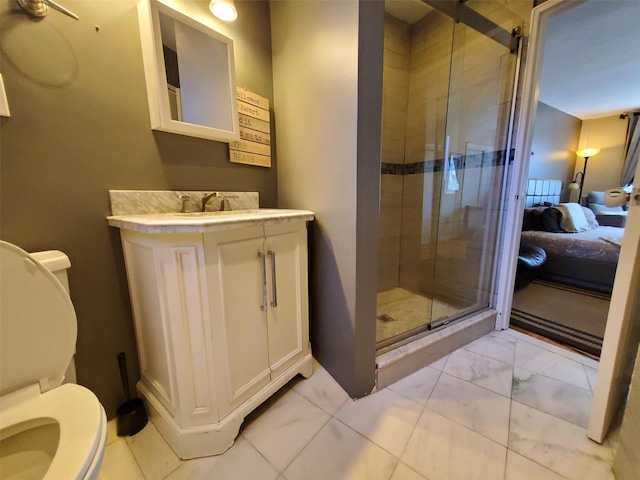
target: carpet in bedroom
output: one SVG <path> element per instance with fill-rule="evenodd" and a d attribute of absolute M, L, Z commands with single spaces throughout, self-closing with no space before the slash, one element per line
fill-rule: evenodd
<path fill-rule="evenodd" d="M 514 294 L 512 307 L 511 322 L 516 325 L 527 330 L 595 355 L 599 356 L 601 351 L 610 299 L 609 295 L 539 280 L 535 280 L 526 287 Z"/>

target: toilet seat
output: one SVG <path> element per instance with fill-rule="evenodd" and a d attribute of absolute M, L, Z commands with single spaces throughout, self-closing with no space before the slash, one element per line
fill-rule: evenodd
<path fill-rule="evenodd" d="M 74 309 L 68 294 L 60 283 L 49 270 L 23 250 L 6 242 L 0 242 L 0 292 L 2 300 L 0 304 L 0 396 L 11 393 L 38 382 L 42 392 L 55 388 L 62 383 L 66 369 L 74 353 L 77 336 L 77 321 Z"/>
<path fill-rule="evenodd" d="M 39 387 L 35 385 L 16 393 L 21 398 L 13 403 L 11 398 L 2 398 L 2 414 L 0 418 L 0 431 L 13 435 L 42 424 L 57 423 L 60 429 L 58 444 L 54 457 L 43 479 L 84 479 L 94 470 L 97 474 L 102 458 L 102 454 L 106 440 L 106 416 L 104 410 L 93 393 L 86 388 L 75 384 L 65 384 L 44 394 L 39 394 Z"/>
<path fill-rule="evenodd" d="M 69 295 L 51 272 L 26 252 L 12 244 L 0 240 L 0 430 L 2 440 L 10 443 L 13 436 L 46 425 L 57 424 L 57 447 L 43 479 L 80 479 L 96 477 L 103 457 L 106 440 L 106 414 L 97 397 L 87 388 L 74 384 L 62 384 L 65 371 L 74 353 L 77 334 L 77 320 Z M 17 436 L 14 445 L 21 445 Z"/>

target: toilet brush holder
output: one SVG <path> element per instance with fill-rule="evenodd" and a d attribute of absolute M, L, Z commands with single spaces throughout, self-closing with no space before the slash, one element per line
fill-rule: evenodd
<path fill-rule="evenodd" d="M 117 357 L 121 379 L 125 396 L 125 402 L 120 405 L 116 411 L 117 425 L 117 436 L 132 436 L 142 430 L 147 423 L 148 417 L 142 398 L 131 398 L 126 361 L 125 352 L 120 352 Z"/>

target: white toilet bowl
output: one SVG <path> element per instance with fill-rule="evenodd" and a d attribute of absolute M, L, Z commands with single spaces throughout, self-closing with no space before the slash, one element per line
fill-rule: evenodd
<path fill-rule="evenodd" d="M 3 480 L 15 478 L 70 479 L 96 479 L 103 458 L 106 440 L 106 416 L 102 406 L 95 395 L 87 388 L 74 384 L 61 385 L 65 371 L 74 352 L 77 328 L 75 313 L 69 297 L 64 288 L 46 268 L 24 251 L 13 245 L 0 241 L 0 327 L 0 470 Z"/>

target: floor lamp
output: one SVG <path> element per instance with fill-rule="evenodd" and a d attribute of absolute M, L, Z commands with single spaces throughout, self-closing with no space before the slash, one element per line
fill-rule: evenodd
<path fill-rule="evenodd" d="M 582 195 L 584 183 L 585 182 L 588 159 L 593 156 L 595 156 L 601 150 L 597 148 L 587 148 L 576 151 L 576 156 L 585 158 L 583 168 L 579 191 L 578 203 L 582 205 Z"/>

